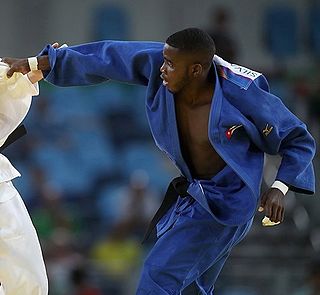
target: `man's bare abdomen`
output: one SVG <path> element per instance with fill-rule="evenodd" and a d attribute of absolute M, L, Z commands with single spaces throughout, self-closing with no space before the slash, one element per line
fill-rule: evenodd
<path fill-rule="evenodd" d="M 208 125 L 210 109 L 210 104 L 192 109 L 177 105 L 177 122 L 179 134 L 181 152 L 194 178 L 203 179 L 210 179 L 215 175 L 226 165 L 222 158 L 217 154 L 209 140 L 208 135 Z"/>
<path fill-rule="evenodd" d="M 225 167 L 226 163 L 223 160 L 217 153 L 209 142 L 205 146 L 204 144 L 200 145 L 191 141 L 190 143 L 181 147 L 183 156 L 188 166 L 191 171 L 193 177 L 199 179 L 210 179 Z"/>

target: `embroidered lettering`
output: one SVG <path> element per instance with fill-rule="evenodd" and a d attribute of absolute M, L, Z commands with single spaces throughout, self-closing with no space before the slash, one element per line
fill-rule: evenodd
<path fill-rule="evenodd" d="M 260 75 L 262 74 L 257 72 L 242 66 L 234 64 L 232 64 L 230 65 L 234 72 L 242 75 L 246 77 L 255 79 L 256 78 Z"/>

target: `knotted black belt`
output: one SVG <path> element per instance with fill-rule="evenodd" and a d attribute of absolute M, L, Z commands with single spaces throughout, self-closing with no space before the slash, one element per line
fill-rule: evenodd
<path fill-rule="evenodd" d="M 7 147 L 11 144 L 16 141 L 20 138 L 27 133 L 26 128 L 25 129 L 24 125 L 20 125 L 9 135 L 4 143 L 0 148 L 0 152 L 1 152 Z"/>
<path fill-rule="evenodd" d="M 164 215 L 171 207 L 177 200 L 179 196 L 183 198 L 189 195 L 187 191 L 188 188 L 190 183 L 188 181 L 185 177 L 181 176 L 180 177 L 174 178 L 170 183 L 168 187 L 163 200 L 159 208 L 152 219 L 145 234 L 144 238 L 142 242 L 143 243 L 148 239 L 153 230 L 156 226 L 157 224 Z"/>

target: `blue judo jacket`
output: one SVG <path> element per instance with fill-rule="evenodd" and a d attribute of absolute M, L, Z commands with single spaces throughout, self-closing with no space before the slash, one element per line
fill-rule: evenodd
<path fill-rule="evenodd" d="M 216 75 L 215 89 L 212 102 L 209 121 L 209 138 L 213 147 L 217 152 L 245 184 L 247 189 L 237 199 L 225 200 L 230 203 L 236 201 L 240 212 L 226 216 L 222 223 L 233 225 L 241 224 L 249 220 L 254 214 L 260 195 L 260 188 L 262 179 L 264 159 L 264 152 L 272 155 L 281 154 L 282 160 L 276 178 L 289 186 L 291 190 L 302 193 L 313 194 L 315 189 L 314 172 L 312 162 L 315 152 L 315 143 L 304 124 L 284 106 L 280 99 L 269 92 L 268 82 L 262 74 L 241 66 L 231 64 L 215 56 L 213 63 Z M 188 192 L 195 199 L 214 217 L 207 202 L 211 192 L 210 181 L 204 181 L 193 179 L 181 153 L 176 120 L 174 97 L 162 83 L 159 70 L 163 62 L 163 43 L 156 42 L 102 41 L 59 49 L 55 49 L 49 45 L 40 53 L 49 55 L 51 70 L 45 74 L 46 81 L 58 86 L 75 86 L 95 84 L 110 80 L 143 85 L 146 86 L 146 112 L 153 137 L 158 147 L 168 156 L 190 183 Z"/>

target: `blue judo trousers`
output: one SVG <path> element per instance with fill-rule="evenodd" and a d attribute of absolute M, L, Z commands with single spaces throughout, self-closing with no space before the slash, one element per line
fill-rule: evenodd
<path fill-rule="evenodd" d="M 58 86 L 71 86 L 90 85 L 112 80 L 142 85 L 146 86 L 146 112 L 152 134 L 156 144 L 173 162 L 190 184 L 187 190 L 188 196 L 179 198 L 158 223 L 157 228 L 158 239 L 145 262 L 137 292 L 138 295 L 156 294 L 154 295 L 179 294 L 190 283 L 196 281 L 201 294 L 212 295 L 215 282 L 232 248 L 241 241 L 249 230 L 259 202 L 264 160 L 264 153 L 281 155 L 282 159 L 276 178 L 289 186 L 292 191 L 308 194 L 313 194 L 315 190 L 314 172 L 312 162 L 315 152 L 315 142 L 304 124 L 284 106 L 280 99 L 269 92 L 268 82 L 262 74 L 238 65 L 231 64 L 215 55 L 212 64 L 215 75 L 214 93 L 209 118 L 208 135 L 211 145 L 226 163 L 226 167 L 210 180 L 194 179 L 182 156 L 177 128 L 174 97 L 162 83 L 159 70 L 163 62 L 163 42 L 102 41 L 64 48 L 56 49 L 49 45 L 39 54 L 49 56 L 51 71 L 44 73 L 46 81 Z"/>
<path fill-rule="evenodd" d="M 203 186 L 210 183 L 211 193 L 207 201 L 208 206 L 216 214 L 214 218 L 202 205 L 189 195 L 185 197 L 179 197 L 176 203 L 159 222 L 157 226 L 158 239 L 145 262 L 137 294 L 177 294 L 195 280 L 199 288 L 199 294 L 212 294 L 214 284 L 232 248 L 241 241 L 250 229 L 253 218 L 241 225 L 233 226 L 224 225 L 220 222 L 224 217 L 223 211 L 217 208 L 217 203 L 225 203 L 227 198 L 239 198 L 247 191 L 246 184 L 227 166 L 210 180 L 200 181 L 199 185 Z"/>

